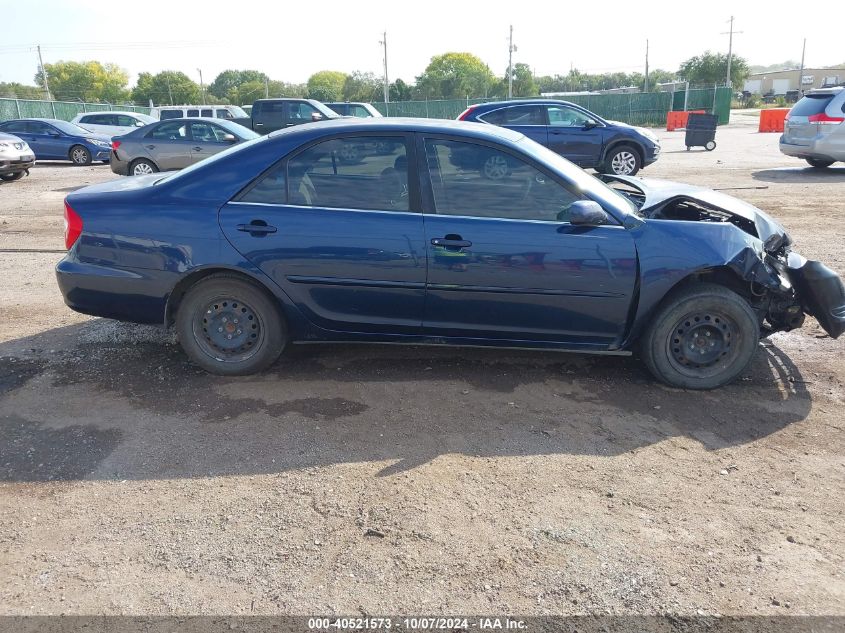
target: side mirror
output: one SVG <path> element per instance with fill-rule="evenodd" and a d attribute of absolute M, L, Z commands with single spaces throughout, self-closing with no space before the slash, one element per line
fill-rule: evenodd
<path fill-rule="evenodd" d="M 311 115 L 311 119 L 313 123 L 314 122 L 319 121 L 323 119 L 323 115 L 322 114 L 317 112 L 313 112 Z"/>
<path fill-rule="evenodd" d="M 62 134 L 57 132 L 53 132 L 49 133 L 49 136 L 53 138 L 61 138 L 62 136 Z"/>
<path fill-rule="evenodd" d="M 590 119 L 586 121 L 583 127 L 585 130 L 589 130 L 594 128 L 598 126 L 598 123 L 595 121 Z"/>
<path fill-rule="evenodd" d="M 135 123 L 135 127 L 144 127 L 146 124 L 142 121 L 136 121 Z"/>
<path fill-rule="evenodd" d="M 571 225 L 592 226 L 596 226 L 606 224 L 609 218 L 607 214 L 604 210 L 597 202 L 590 200 L 580 200 L 571 204 L 568 210 L 569 214 L 569 221 Z"/>
<path fill-rule="evenodd" d="M 224 142 L 233 143 L 237 142 L 237 138 L 234 134 L 228 133 L 223 136 L 223 140 Z"/>

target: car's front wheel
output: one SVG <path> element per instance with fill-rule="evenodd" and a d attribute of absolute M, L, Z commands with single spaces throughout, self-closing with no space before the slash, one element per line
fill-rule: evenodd
<path fill-rule="evenodd" d="M 86 166 L 92 164 L 92 156 L 90 151 L 82 145 L 74 145 L 69 152 L 69 159 L 75 164 L 81 166 Z"/>
<path fill-rule="evenodd" d="M 628 145 L 623 145 L 612 148 L 608 153 L 605 160 L 605 172 L 617 175 L 633 176 L 641 169 L 642 163 L 640 156 L 636 149 Z"/>
<path fill-rule="evenodd" d="M 204 278 L 191 287 L 182 300 L 176 313 L 176 328 L 180 343 L 192 361 L 210 373 L 222 375 L 246 375 L 261 371 L 277 360 L 287 341 L 287 330 L 283 319 L 274 301 L 262 288 L 236 275 L 221 273 Z"/>
<path fill-rule="evenodd" d="M 494 154 L 487 157 L 483 162 L 480 170 L 483 176 L 490 180 L 500 180 L 506 177 L 510 174 L 510 167 L 505 157 L 499 154 Z"/>
<path fill-rule="evenodd" d="M 148 175 L 159 171 L 158 167 L 153 163 L 146 159 L 137 159 L 131 163 L 129 173 L 134 176 Z"/>
<path fill-rule="evenodd" d="M 16 181 L 24 176 L 23 170 L 18 172 L 4 174 L 0 174 L 0 180 L 8 182 Z"/>
<path fill-rule="evenodd" d="M 693 389 L 712 389 L 731 382 L 748 366 L 756 350 L 759 339 L 759 325 L 754 312 L 746 300 L 724 286 L 706 283 L 700 283 L 676 292 L 667 299 L 655 317 L 640 342 L 642 360 L 657 379 L 671 386 Z"/>
<path fill-rule="evenodd" d="M 811 158 L 807 158 L 806 160 L 808 164 L 814 168 L 823 169 L 831 166 L 834 161 L 819 159 Z"/>

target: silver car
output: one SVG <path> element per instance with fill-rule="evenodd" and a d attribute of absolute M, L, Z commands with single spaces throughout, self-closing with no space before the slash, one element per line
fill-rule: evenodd
<path fill-rule="evenodd" d="M 259 137 L 256 133 L 242 126 L 225 120 L 206 118 L 179 118 L 154 123 L 124 135 L 113 137 L 110 164 L 112 171 L 121 175 L 144 175 L 160 171 L 178 170 L 198 162 L 234 144 Z"/>
<path fill-rule="evenodd" d="M 34 153 L 27 143 L 20 138 L 10 134 L 0 133 L 0 180 L 7 181 L 12 181 L 17 180 L 24 176 L 35 163 L 35 157 Z"/>
<path fill-rule="evenodd" d="M 814 168 L 826 168 L 838 161 L 845 161 L 845 88 L 837 87 L 810 91 L 789 111 L 784 124 L 784 132 L 780 139 L 780 151 L 787 155 L 804 159 Z"/>

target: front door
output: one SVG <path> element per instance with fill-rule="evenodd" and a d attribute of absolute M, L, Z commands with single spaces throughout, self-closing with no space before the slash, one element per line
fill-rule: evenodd
<path fill-rule="evenodd" d="M 547 106 L 549 122 L 548 135 L 548 144 L 549 148 L 573 162 L 584 167 L 593 167 L 598 164 L 601 154 L 603 142 L 603 136 L 601 124 L 586 113 L 576 108 L 560 105 Z"/>
<path fill-rule="evenodd" d="M 225 149 L 232 144 L 224 140 L 227 133 L 223 128 L 211 123 L 200 121 L 190 123 L 191 145 L 191 164 L 196 163 Z"/>
<path fill-rule="evenodd" d="M 24 138 L 29 143 L 38 159 L 67 159 L 70 146 L 68 140 L 62 132 L 47 123 L 36 121 L 29 121 L 27 124 L 28 133 Z"/>
<path fill-rule="evenodd" d="M 279 163 L 244 193 L 221 209 L 219 219 L 226 237 L 242 255 L 275 281 L 314 325 L 330 331 L 404 334 L 420 334 L 425 290 L 426 250 L 423 238 L 423 223 L 415 181 L 409 184 L 408 140 L 404 135 L 385 136 L 346 136 L 323 141 Z M 390 155 L 375 150 L 386 145 L 392 148 Z M 350 147 L 357 149 L 351 160 Z"/>
<path fill-rule="evenodd" d="M 621 225 L 578 227 L 568 223 L 567 208 L 582 195 L 538 168 L 509 153 L 481 144 L 431 137 L 424 141 L 431 199 L 426 202 L 425 238 L 429 253 L 424 331 L 427 335 L 500 340 L 513 342 L 548 341 L 595 349 L 605 349 L 624 332 L 636 278 L 636 254 L 633 239 Z M 452 153 L 488 155 L 497 151 L 511 167 L 506 178 L 492 180 L 456 165 Z"/>

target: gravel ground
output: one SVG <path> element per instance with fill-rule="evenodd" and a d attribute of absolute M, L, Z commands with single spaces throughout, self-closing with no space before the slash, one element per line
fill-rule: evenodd
<path fill-rule="evenodd" d="M 295 349 L 264 375 L 233 380 L 210 376 L 191 367 L 168 332 L 77 315 L 64 307 L 51 272 L 62 250 L 62 197 L 74 188 L 115 177 L 106 165 L 81 168 L 45 163 L 20 182 L 0 185 L 0 294 L 5 316 L 0 324 L 0 614 L 223 614 L 396 613 L 845 615 L 843 414 L 845 343 L 830 340 L 810 318 L 802 330 L 763 342 L 752 366 L 736 384 L 706 394 L 657 385 L 635 359 L 477 350 L 343 346 Z M 756 134 L 754 116 L 740 114 L 718 131 L 716 152 L 684 151 L 682 132 L 662 133 L 664 155 L 642 174 L 718 187 L 773 213 L 792 233 L 798 251 L 845 274 L 845 167 L 816 171 L 777 152 L 777 135 Z"/>

